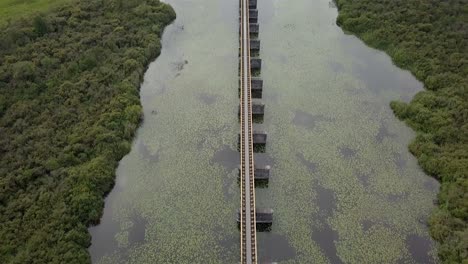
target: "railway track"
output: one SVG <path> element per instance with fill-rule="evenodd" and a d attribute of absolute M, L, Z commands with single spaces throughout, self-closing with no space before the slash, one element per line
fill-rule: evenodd
<path fill-rule="evenodd" d="M 257 263 L 256 230 L 255 194 L 254 171 L 253 146 L 252 111 L 251 88 L 250 42 L 249 23 L 249 0 L 240 0 L 240 84 L 241 90 L 240 95 L 241 107 L 240 122 L 241 126 L 240 141 L 241 167 L 241 175 L 240 179 L 241 193 L 241 207 L 240 218 L 241 240 L 241 262 L 246 264 Z"/>

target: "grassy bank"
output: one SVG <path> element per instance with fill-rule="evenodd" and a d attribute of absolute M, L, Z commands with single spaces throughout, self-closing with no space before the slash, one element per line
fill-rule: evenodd
<path fill-rule="evenodd" d="M 88 249 L 91 239 L 86 227 L 99 221 L 104 203 L 104 197 L 111 189 L 114 183 L 115 169 L 119 160 L 130 150 L 130 143 L 141 117 L 141 109 L 138 90 L 145 68 L 160 52 L 160 37 L 165 26 L 175 18 L 175 13 L 169 6 L 156 0 L 84 0 L 64 3 L 41 14 L 13 21 L 0 29 L 0 135 L 0 242 L 0 263 L 90 263 Z"/>
<path fill-rule="evenodd" d="M 433 212 L 429 223 L 432 236 L 440 243 L 439 254 L 443 263 L 468 263 L 468 230 L 467 226 L 468 216 L 468 39 L 466 38 L 468 25 L 468 1 L 464 0 L 439 1 L 435 0 L 399 0 L 393 1 L 353 0 L 336 0 L 339 11 L 337 22 L 344 29 L 357 35 L 370 46 L 386 51 L 392 57 L 395 64 L 410 71 L 425 84 L 427 90 L 417 94 L 409 104 L 401 102 L 392 102 L 391 106 L 397 116 L 413 128 L 417 133 L 417 138 L 409 145 L 410 150 L 418 159 L 420 165 L 427 173 L 437 178 L 441 183 L 438 208 Z"/>
<path fill-rule="evenodd" d="M 26 1 L 16 0 L 0 0 L 0 26 L 5 26 L 11 21 L 17 20 L 18 16 L 26 18 L 32 14 L 39 12 L 46 12 L 51 10 L 56 7 L 70 2 L 72 0 L 30 0 Z"/>

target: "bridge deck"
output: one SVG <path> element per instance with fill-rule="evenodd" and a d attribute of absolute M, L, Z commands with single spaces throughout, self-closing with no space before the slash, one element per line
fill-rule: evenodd
<path fill-rule="evenodd" d="M 241 27 L 240 41 L 241 61 L 240 65 L 241 87 L 241 113 L 240 117 L 241 123 L 240 143 L 241 163 L 241 180 L 240 178 L 241 194 L 240 227 L 241 229 L 241 263 L 246 263 L 248 264 L 257 263 L 256 232 L 255 190 L 254 179 L 253 144 L 252 117 L 251 84 L 251 70 L 249 22 L 256 23 L 258 15 L 256 11 L 249 10 L 249 0 L 240 0 L 240 15 Z M 250 13 L 255 17 L 249 18 Z"/>

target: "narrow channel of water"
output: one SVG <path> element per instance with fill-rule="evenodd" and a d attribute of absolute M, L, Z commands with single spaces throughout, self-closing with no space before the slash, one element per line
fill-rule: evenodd
<path fill-rule="evenodd" d="M 271 233 L 259 235 L 260 255 L 266 260 L 305 263 L 434 263 L 436 253 L 425 223 L 432 209 L 438 186 L 437 182 L 422 172 L 406 147 L 415 134 L 394 117 L 388 102 L 396 99 L 409 100 L 423 85 L 407 72 L 396 68 L 386 54 L 367 47 L 354 36 L 345 35 L 336 24 L 337 8 L 328 0 L 258 0 L 260 31 L 266 113 L 263 129 L 270 133 L 266 153 L 274 163 L 272 167 L 272 178 L 268 189 L 257 191 L 257 202 L 259 207 L 272 207 L 275 211 L 275 220 Z"/>
<path fill-rule="evenodd" d="M 425 222 L 432 208 L 438 186 L 437 182 L 421 172 L 414 157 L 407 151 L 407 145 L 414 135 L 412 131 L 394 117 L 388 105 L 391 100 L 399 99 L 408 100 L 423 87 L 414 77 L 394 66 L 386 54 L 370 49 L 355 37 L 346 35 L 335 24 L 337 10 L 329 0 L 258 0 L 261 48 L 260 56 L 263 60 L 264 98 L 266 113 L 263 124 L 255 126 L 269 133 L 266 153 L 256 156 L 256 163 L 272 165 L 272 177 L 267 189 L 257 189 L 257 207 L 270 207 L 276 211 L 271 233 L 262 233 L 258 235 L 259 253 L 262 261 L 270 260 L 283 263 L 436 263 L 434 243 L 430 240 Z M 238 96 L 238 1 L 216 0 L 168 0 L 177 12 L 177 20 L 165 30 L 161 55 L 149 68 L 140 92 L 145 116 L 130 153 L 119 163 L 116 186 L 106 200 L 106 206 L 101 224 L 90 229 L 93 239 L 90 251 L 94 263 L 237 263 L 239 259 L 239 233 L 235 220 L 239 199 L 236 170 L 239 160 L 236 148 L 239 127 L 237 118 Z"/>
<path fill-rule="evenodd" d="M 91 228 L 93 239 L 90 250 L 93 263 L 236 263 L 239 253 L 239 234 L 235 220 L 235 216 L 239 203 L 236 168 L 236 146 L 239 127 L 237 119 L 238 101 L 238 1 L 226 1 L 208 0 L 203 1 L 187 0 L 182 1 L 168 0 L 178 14 L 175 22 L 166 28 L 163 39 L 161 55 L 147 70 L 141 89 L 141 99 L 144 111 L 144 121 L 137 134 L 131 152 L 121 161 L 117 171 L 117 185 L 106 200 L 106 205 L 101 225 Z"/>

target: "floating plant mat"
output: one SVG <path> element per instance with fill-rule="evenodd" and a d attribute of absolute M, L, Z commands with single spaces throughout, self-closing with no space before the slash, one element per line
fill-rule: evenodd
<path fill-rule="evenodd" d="M 90 249 L 94 263 L 235 263 L 239 257 L 239 232 L 236 224 L 235 215 L 239 205 L 239 190 L 237 185 L 236 156 L 237 135 L 239 128 L 237 117 L 238 97 L 238 80 L 237 2 L 208 0 L 201 3 L 197 1 L 168 1 L 177 12 L 177 20 L 165 30 L 161 56 L 148 68 L 141 90 L 141 96 L 144 112 L 144 119 L 135 139 L 132 150 L 120 163 L 117 173 L 116 191 L 108 197 L 102 224 L 91 229 L 94 244 Z M 95 243 L 108 243 L 113 246 L 101 247 Z"/>
<path fill-rule="evenodd" d="M 389 107 L 389 101 L 397 99 L 409 100 L 423 86 L 407 72 L 396 68 L 386 54 L 370 49 L 354 37 L 345 35 L 335 24 L 337 9 L 326 1 L 272 1 L 260 0 L 259 8 L 260 37 L 262 41 L 262 74 L 266 109 L 262 129 L 268 132 L 267 154 L 274 160 L 268 190 L 257 190 L 257 206 L 275 209 L 272 233 L 259 236 L 259 250 L 261 259 L 289 263 L 437 263 L 436 252 L 425 223 L 432 209 L 438 186 L 435 180 L 425 175 L 407 149 L 407 145 L 414 135 L 411 130 L 395 118 Z M 278 239 L 285 249 L 272 247 L 268 236 Z"/>
<path fill-rule="evenodd" d="M 392 99 L 410 99 L 423 86 L 409 74 L 395 67 L 385 54 L 370 49 L 354 37 L 345 35 L 335 24 L 337 10 L 326 1 L 297 1 L 258 0 L 262 66 L 260 75 L 264 80 L 265 115 L 262 124 L 256 124 L 255 129 L 268 131 L 268 140 L 264 153 L 255 154 L 256 164 L 271 165 L 271 178 L 267 188 L 256 188 L 257 207 L 274 208 L 274 222 L 270 232 L 258 234 L 258 250 L 261 262 L 268 260 L 286 263 L 436 263 L 436 253 L 425 223 L 432 208 L 438 185 L 433 179 L 423 174 L 406 148 L 414 133 L 394 117 L 388 105 Z M 91 229 L 93 242 L 108 243 L 113 246 L 100 248 L 94 243 L 90 250 L 95 263 L 237 263 L 239 259 L 239 233 L 235 219 L 239 203 L 236 163 L 238 124 L 238 1 L 174 1 L 170 0 L 179 17 L 164 34 L 162 55 L 149 67 L 141 92 L 145 117 L 130 153 L 120 163 L 115 191 L 108 197 L 102 224 Z"/>

